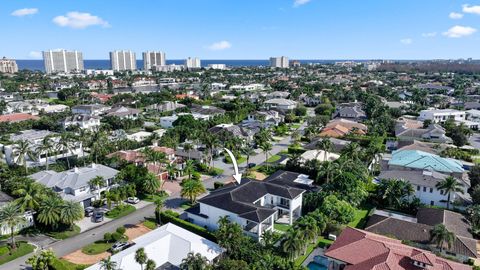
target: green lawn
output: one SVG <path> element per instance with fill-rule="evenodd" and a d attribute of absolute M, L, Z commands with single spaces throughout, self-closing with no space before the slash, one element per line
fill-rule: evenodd
<path fill-rule="evenodd" d="M 292 124 L 289 126 L 293 129 L 297 129 L 300 128 L 301 124 L 299 123 L 295 123 L 297 124 Z"/>
<path fill-rule="evenodd" d="M 281 159 L 281 156 L 279 155 L 273 155 L 269 157 L 266 162 L 271 163 L 273 163 Z"/>
<path fill-rule="evenodd" d="M 322 248 L 333 243 L 333 241 L 322 237 L 321 236 L 316 244 L 310 244 L 307 248 L 305 254 L 305 255 L 300 256 L 295 260 L 295 264 L 296 266 L 300 266 L 310 254 L 316 247 L 322 247 Z"/>
<path fill-rule="evenodd" d="M 284 224 L 274 223 L 274 229 L 285 232 L 288 231 L 288 230 L 291 226 L 287 224 Z"/>
<path fill-rule="evenodd" d="M 348 226 L 358 228 L 363 229 L 367 220 L 367 217 L 371 209 L 372 208 L 363 208 L 361 209 L 357 209 L 355 212 L 355 217 L 353 221 L 348 224 Z"/>
<path fill-rule="evenodd" d="M 143 195 L 145 194 L 139 195 L 139 199 L 142 200 L 149 202 L 154 202 L 156 198 L 158 198 L 159 197 L 164 199 L 168 197 L 168 194 L 163 194 L 160 193 L 156 194 L 149 194 Z"/>
<path fill-rule="evenodd" d="M 62 231 L 53 231 L 45 233 L 47 235 L 51 237 L 56 239 L 63 240 L 79 234 L 80 232 L 80 227 L 79 227 L 76 225 L 74 225 L 72 229 L 70 229 Z"/>
<path fill-rule="evenodd" d="M 157 225 L 155 221 L 153 220 L 155 219 L 150 218 L 146 220 L 143 223 L 144 226 L 152 230 L 156 229 L 157 227 Z"/>
<path fill-rule="evenodd" d="M 240 156 L 242 157 L 237 157 L 237 164 L 241 164 L 245 162 L 246 161 L 246 157 L 244 156 Z M 228 158 L 224 158 L 224 162 L 228 164 L 232 164 L 231 160 L 230 159 L 228 155 Z"/>
<path fill-rule="evenodd" d="M 184 201 L 186 202 L 182 202 L 180 206 L 180 208 L 185 209 L 187 209 L 193 206 L 190 201 Z"/>
<path fill-rule="evenodd" d="M 90 266 L 88 265 L 78 265 L 70 262 L 64 259 L 60 259 L 56 258 L 52 264 L 53 269 L 56 270 L 81 270 L 85 269 Z"/>
<path fill-rule="evenodd" d="M 29 244 L 25 242 L 17 242 L 17 247 L 15 250 L 11 250 L 8 246 L 7 248 L 10 250 L 6 253 L 0 256 L 0 265 L 18 258 L 30 253 L 34 251 L 34 246 Z"/>
<path fill-rule="evenodd" d="M 113 244 L 114 243 L 107 243 L 102 240 L 100 240 L 86 246 L 82 248 L 82 253 L 89 255 L 94 255 L 102 253 L 110 249 Z"/>
<path fill-rule="evenodd" d="M 112 219 L 116 219 L 127 215 L 135 211 L 136 210 L 134 206 L 130 205 L 120 205 L 107 212 L 105 216 Z"/>

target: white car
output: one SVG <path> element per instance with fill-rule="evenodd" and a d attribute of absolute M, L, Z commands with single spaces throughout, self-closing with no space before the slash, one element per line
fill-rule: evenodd
<path fill-rule="evenodd" d="M 127 203 L 134 204 L 140 203 L 139 202 L 140 200 L 136 197 L 128 197 L 127 199 Z"/>

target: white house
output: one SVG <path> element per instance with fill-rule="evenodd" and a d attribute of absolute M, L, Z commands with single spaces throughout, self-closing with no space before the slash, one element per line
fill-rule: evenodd
<path fill-rule="evenodd" d="M 172 116 L 168 116 L 160 117 L 160 126 L 163 128 L 171 128 L 173 127 L 173 123 L 178 119 L 178 116 L 174 115 Z"/>
<path fill-rule="evenodd" d="M 133 240 L 133 246 L 111 256 L 111 260 L 117 263 L 117 269 L 140 270 L 144 267 L 136 262 L 135 257 L 136 250 L 143 248 L 148 258 L 154 261 L 158 269 L 178 269 L 183 260 L 190 252 L 196 254 L 198 253 L 205 258 L 211 263 L 225 251 L 217 244 L 189 231 L 171 223 L 168 223 Z M 85 269 L 87 270 L 99 270 L 103 269 L 99 262 Z"/>
<path fill-rule="evenodd" d="M 98 116 L 104 113 L 111 108 L 109 107 L 104 105 L 98 104 L 87 104 L 83 105 L 79 105 L 73 106 L 71 110 L 73 114 L 81 114 L 93 116 Z"/>
<path fill-rule="evenodd" d="M 77 126 L 81 129 L 91 130 L 91 131 L 96 129 L 100 127 L 101 123 L 100 122 L 100 117 L 96 116 L 84 115 L 73 115 L 71 116 L 66 118 L 63 123 L 64 128 L 72 127 L 73 126 Z"/>
<path fill-rule="evenodd" d="M 452 109 L 433 109 L 431 110 L 424 110 L 420 111 L 420 116 L 417 118 L 422 121 L 429 120 L 430 120 L 434 123 L 443 123 L 449 119 L 452 119 L 456 121 L 461 121 L 466 119 L 466 112 Z"/>
<path fill-rule="evenodd" d="M 448 194 L 437 188 L 436 185 L 449 176 L 432 170 L 417 171 L 391 170 L 386 171 L 382 171 L 377 178 L 380 179 L 401 179 L 411 183 L 415 191 L 415 196 L 420 199 L 421 202 L 426 205 L 446 207 L 446 202 L 448 199 Z M 470 188 L 470 183 L 468 179 L 457 179 L 463 191 L 463 195 L 461 192 L 455 192 L 451 194 L 451 202 L 458 202 L 464 206 L 471 203 L 471 199 L 469 193 L 466 191 Z"/>
<path fill-rule="evenodd" d="M 189 220 L 196 224 L 206 227 L 211 230 L 218 229 L 218 222 L 221 217 L 228 216 L 231 221 L 239 224 L 242 228 L 245 234 L 254 238 L 260 240 L 264 231 L 274 231 L 274 222 L 290 224 L 295 220 L 301 216 L 303 193 L 312 188 L 313 181 L 304 175 L 296 173 L 284 171 L 278 171 L 263 181 L 247 179 L 242 179 L 241 185 L 232 185 L 212 192 L 207 196 L 200 199 L 198 204 L 186 211 Z"/>
<path fill-rule="evenodd" d="M 18 225 L 14 227 L 14 232 L 17 232 L 25 228 L 30 227 L 34 225 L 34 220 L 33 215 L 34 213 L 30 211 L 26 211 L 23 215 L 25 222 Z M 1 191 L 0 192 L 0 209 L 6 205 L 7 204 L 12 202 L 13 198 Z M 10 232 L 11 228 L 4 224 L 0 226 L 0 236 L 3 235 L 10 235 L 11 231 Z"/>
<path fill-rule="evenodd" d="M 90 166 L 78 168 L 76 167 L 70 170 L 60 172 L 56 172 L 51 170 L 38 172 L 29 176 L 31 179 L 52 189 L 60 195 L 63 199 L 81 203 L 84 208 L 90 206 L 93 201 L 100 198 L 100 193 L 107 190 L 114 186 L 113 181 L 118 172 L 118 171 L 112 168 L 99 164 L 92 163 Z M 91 187 L 89 181 L 98 176 L 102 177 L 104 181 L 104 185 L 97 187 Z"/>
<path fill-rule="evenodd" d="M 39 151 L 37 149 L 45 138 L 49 137 L 53 145 L 56 146 L 60 139 L 60 134 L 45 130 L 24 130 L 19 133 L 10 135 L 11 144 L 4 145 L 0 144 L 0 149 L 3 145 L 4 154 L 6 162 L 10 165 L 15 163 L 17 152 L 16 150 L 17 142 L 22 141 L 27 141 L 31 150 L 34 154 L 36 158 L 32 159 L 29 155 L 25 155 L 26 161 L 28 167 L 38 166 L 46 164 L 47 160 L 47 156 Z M 55 161 L 55 159 L 73 156 L 83 155 L 83 149 L 81 141 L 75 141 L 68 150 L 64 149 L 53 149 L 54 151 L 48 157 L 48 162 L 50 163 Z"/>
<path fill-rule="evenodd" d="M 149 138 L 153 134 L 152 132 L 140 131 L 135 133 L 127 135 L 127 137 L 129 140 L 133 140 L 139 142 L 141 142 Z"/>
<path fill-rule="evenodd" d="M 264 102 L 265 106 L 269 109 L 275 109 L 283 111 L 290 111 L 296 108 L 297 107 L 297 103 L 298 102 L 287 99 L 281 98 L 273 98 L 275 99 L 270 99 Z"/>

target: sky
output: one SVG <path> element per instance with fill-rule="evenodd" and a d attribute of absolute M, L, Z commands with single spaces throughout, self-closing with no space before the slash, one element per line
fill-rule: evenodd
<path fill-rule="evenodd" d="M 41 59 L 41 50 L 60 49 L 83 51 L 84 59 L 108 59 L 108 52 L 114 50 L 133 50 L 140 59 L 142 51 L 153 50 L 165 51 L 167 59 L 183 59 L 187 57 L 199 57 L 203 59 L 266 59 L 272 56 L 284 55 L 294 59 L 446 59 L 469 58 L 480 59 L 480 0 L 167 0 L 15 0 L 0 0 L 0 55 L 17 59 Z"/>

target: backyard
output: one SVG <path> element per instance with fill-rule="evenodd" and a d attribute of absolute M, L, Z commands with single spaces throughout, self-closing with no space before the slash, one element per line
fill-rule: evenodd
<path fill-rule="evenodd" d="M 34 251 L 34 246 L 22 241 L 16 242 L 17 246 L 18 247 L 14 250 L 11 249 L 9 245 L 4 245 L 0 246 L 0 265 L 15 259 L 23 256 L 30 253 Z"/>

